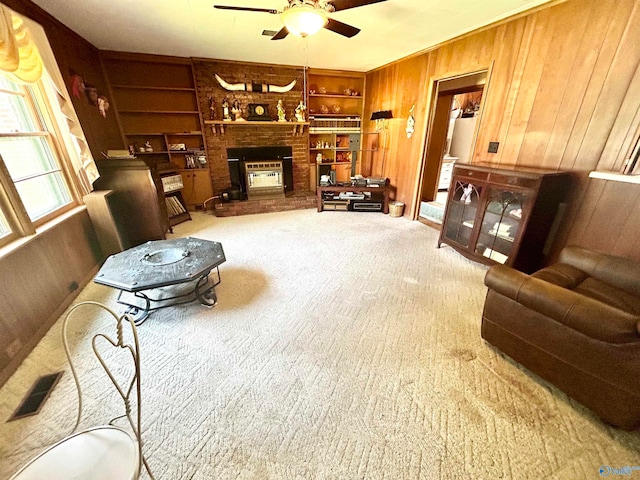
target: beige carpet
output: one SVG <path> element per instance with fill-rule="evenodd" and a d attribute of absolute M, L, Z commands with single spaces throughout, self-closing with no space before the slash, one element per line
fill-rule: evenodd
<path fill-rule="evenodd" d="M 579 405 L 496 352 L 480 339 L 479 328 L 485 289 L 482 282 L 486 267 L 470 262 L 448 247 L 436 248 L 438 232 L 418 222 L 372 213 L 300 211 L 222 218 L 201 214 L 176 228 L 176 235 L 191 235 L 222 242 L 228 261 L 221 266 L 222 283 L 217 289 L 219 304 L 210 310 L 196 303 L 157 312 L 141 328 L 146 454 L 157 479 L 580 479 L 599 478 L 600 465 L 619 467 L 640 465 L 640 435 L 617 431 L 606 426 Z M 70 374 L 64 376 L 39 416 L 0 425 L 0 479 L 5 477 L 46 443 L 54 441 L 71 427 L 75 405 Z M 0 392 L 0 418 L 7 419 L 36 377 L 65 367 L 57 324 Z M 95 299 L 116 308 L 114 291 L 92 284 L 83 290 L 79 300 Z M 87 414 L 100 418 L 109 401 L 92 380 Z M 87 331 L 97 320 L 88 317 Z M 76 341 L 86 337 L 78 330 Z"/>

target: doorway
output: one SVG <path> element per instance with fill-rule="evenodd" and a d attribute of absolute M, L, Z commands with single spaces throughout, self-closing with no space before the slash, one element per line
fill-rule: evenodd
<path fill-rule="evenodd" d="M 439 229 L 442 224 L 453 166 L 456 162 L 465 163 L 470 162 L 472 158 L 483 92 L 487 78 L 487 70 L 466 75 L 436 81 L 434 85 L 434 106 L 431 118 L 430 133 L 427 144 L 422 177 L 420 181 L 418 220 Z"/>

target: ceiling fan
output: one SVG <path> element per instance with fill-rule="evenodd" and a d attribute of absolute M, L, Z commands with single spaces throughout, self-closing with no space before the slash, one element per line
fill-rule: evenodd
<path fill-rule="evenodd" d="M 317 33 L 320 29 L 324 28 L 349 38 L 359 33 L 360 29 L 328 17 L 331 13 L 382 2 L 387 0 L 288 0 L 288 5 L 282 10 L 260 8 L 214 5 L 214 8 L 228 10 L 258 12 L 280 15 L 285 26 L 273 36 L 270 40 L 280 40 L 284 38 L 290 33 L 303 37 Z"/>

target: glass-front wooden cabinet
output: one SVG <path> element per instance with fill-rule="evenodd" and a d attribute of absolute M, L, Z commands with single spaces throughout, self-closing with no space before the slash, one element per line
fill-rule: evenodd
<path fill-rule="evenodd" d="M 502 263 L 526 272 L 532 272 L 542 266 L 553 240 L 554 229 L 559 223 L 564 199 L 570 185 L 569 173 L 527 168 L 495 168 L 486 164 L 456 164 L 453 171 L 452 188 L 449 193 L 443 224 L 438 245 L 448 244 L 469 258 L 488 264 Z"/>
<path fill-rule="evenodd" d="M 514 250 L 514 242 L 521 228 L 522 216 L 528 204 L 528 200 L 531 196 L 530 192 L 524 192 L 504 190 L 498 187 L 490 187 L 487 196 L 487 201 L 477 243 L 475 249 L 476 253 L 501 263 L 505 263 Z"/>
<path fill-rule="evenodd" d="M 460 181 L 456 181 L 452 192 L 449 198 L 447 207 L 449 219 L 445 226 L 446 230 L 444 236 L 451 241 L 458 245 L 465 248 L 469 248 L 481 198 L 484 187 L 467 182 Z"/>

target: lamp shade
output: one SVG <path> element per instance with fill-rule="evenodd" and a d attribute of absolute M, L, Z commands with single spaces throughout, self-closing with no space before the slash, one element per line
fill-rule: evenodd
<path fill-rule="evenodd" d="M 392 111 L 390 110 L 381 111 L 383 110 L 379 111 L 373 112 L 372 113 L 370 120 L 376 120 L 389 119 L 393 118 Z"/>
<path fill-rule="evenodd" d="M 315 34 L 326 25 L 328 19 L 325 11 L 309 5 L 296 5 L 285 9 L 281 15 L 281 19 L 290 33 L 303 37 Z"/>

